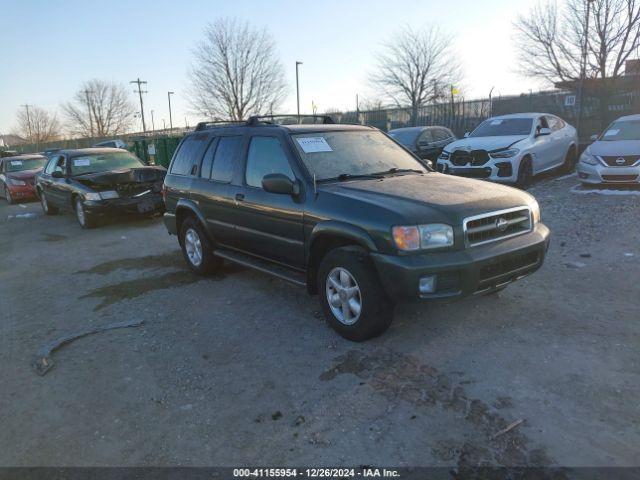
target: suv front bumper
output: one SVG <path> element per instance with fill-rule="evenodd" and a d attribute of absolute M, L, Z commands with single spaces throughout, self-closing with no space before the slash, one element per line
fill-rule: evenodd
<path fill-rule="evenodd" d="M 459 251 L 434 252 L 417 255 L 399 255 L 371 254 L 383 285 L 389 297 L 395 300 L 424 300 L 455 299 L 491 290 L 519 279 L 537 270 L 543 263 L 549 243 L 550 229 L 538 222 L 532 232 L 500 241 Z M 420 294 L 419 283 L 422 277 L 436 274 L 435 293 Z"/>

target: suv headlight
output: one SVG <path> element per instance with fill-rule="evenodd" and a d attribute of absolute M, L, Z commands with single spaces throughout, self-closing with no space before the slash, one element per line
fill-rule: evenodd
<path fill-rule="evenodd" d="M 454 242 L 453 228 L 445 224 L 425 224 L 427 225 L 409 226 L 396 226 L 392 228 L 392 234 L 394 242 L 397 248 L 404 251 L 428 250 L 453 246 Z"/>
<path fill-rule="evenodd" d="M 444 160 L 448 160 L 450 157 L 450 153 L 443 150 L 439 156 L 438 158 Z"/>
<path fill-rule="evenodd" d="M 591 165 L 598 165 L 599 163 L 598 159 L 590 153 L 588 149 L 581 154 L 580 161 L 586 164 Z"/>
<path fill-rule="evenodd" d="M 16 186 L 25 186 L 27 182 L 20 180 L 9 177 L 7 177 L 7 182 L 9 185 Z"/>
<path fill-rule="evenodd" d="M 495 152 L 490 152 L 489 155 L 493 158 L 510 158 L 515 156 L 519 153 L 519 149 L 515 148 L 511 149 L 508 149 Z"/>

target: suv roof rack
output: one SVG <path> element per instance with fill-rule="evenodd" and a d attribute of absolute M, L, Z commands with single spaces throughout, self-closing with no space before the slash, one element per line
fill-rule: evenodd
<path fill-rule="evenodd" d="M 196 127 L 194 131 L 198 131 L 218 126 L 221 127 L 228 126 L 245 125 L 248 123 L 244 121 L 223 120 L 219 121 L 207 121 L 199 122 Z"/>
<path fill-rule="evenodd" d="M 285 125 L 290 123 L 278 123 L 276 119 L 280 118 L 295 121 L 290 124 L 334 124 L 332 117 L 328 115 L 308 115 L 286 114 L 279 114 L 277 115 L 271 115 L 251 116 L 247 122 L 247 125 L 251 126 L 280 124 Z M 313 119 L 313 122 L 302 122 L 306 118 Z"/>

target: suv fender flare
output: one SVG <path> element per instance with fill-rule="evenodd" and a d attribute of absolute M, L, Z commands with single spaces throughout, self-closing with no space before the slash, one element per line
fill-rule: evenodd
<path fill-rule="evenodd" d="M 177 221 L 185 214 L 181 212 L 187 211 L 198 219 L 201 223 L 207 233 L 209 231 L 208 226 L 205 218 L 198 206 L 194 201 L 187 199 L 180 198 L 177 203 L 175 210 L 175 217 L 177 234 L 179 235 L 180 230 L 180 226 Z"/>

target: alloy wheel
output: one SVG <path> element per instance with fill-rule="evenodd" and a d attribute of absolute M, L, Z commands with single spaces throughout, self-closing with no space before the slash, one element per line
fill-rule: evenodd
<path fill-rule="evenodd" d="M 197 267 L 202 263 L 203 259 L 203 255 L 202 244 L 199 235 L 194 229 L 190 228 L 186 232 L 184 242 L 186 252 L 190 262 Z"/>
<path fill-rule="evenodd" d="M 45 214 L 48 213 L 48 205 L 44 192 L 41 192 L 40 197 L 41 205 L 43 210 Z"/>
<path fill-rule="evenodd" d="M 362 306 L 362 297 L 360 289 L 354 277 L 344 267 L 336 267 L 329 272 L 326 281 L 326 292 L 328 304 L 335 318 L 345 325 L 352 325 L 356 323 L 360 317 Z"/>
<path fill-rule="evenodd" d="M 76 199 L 76 213 L 79 224 L 84 227 L 86 223 L 86 217 L 82 203 L 80 199 Z"/>

